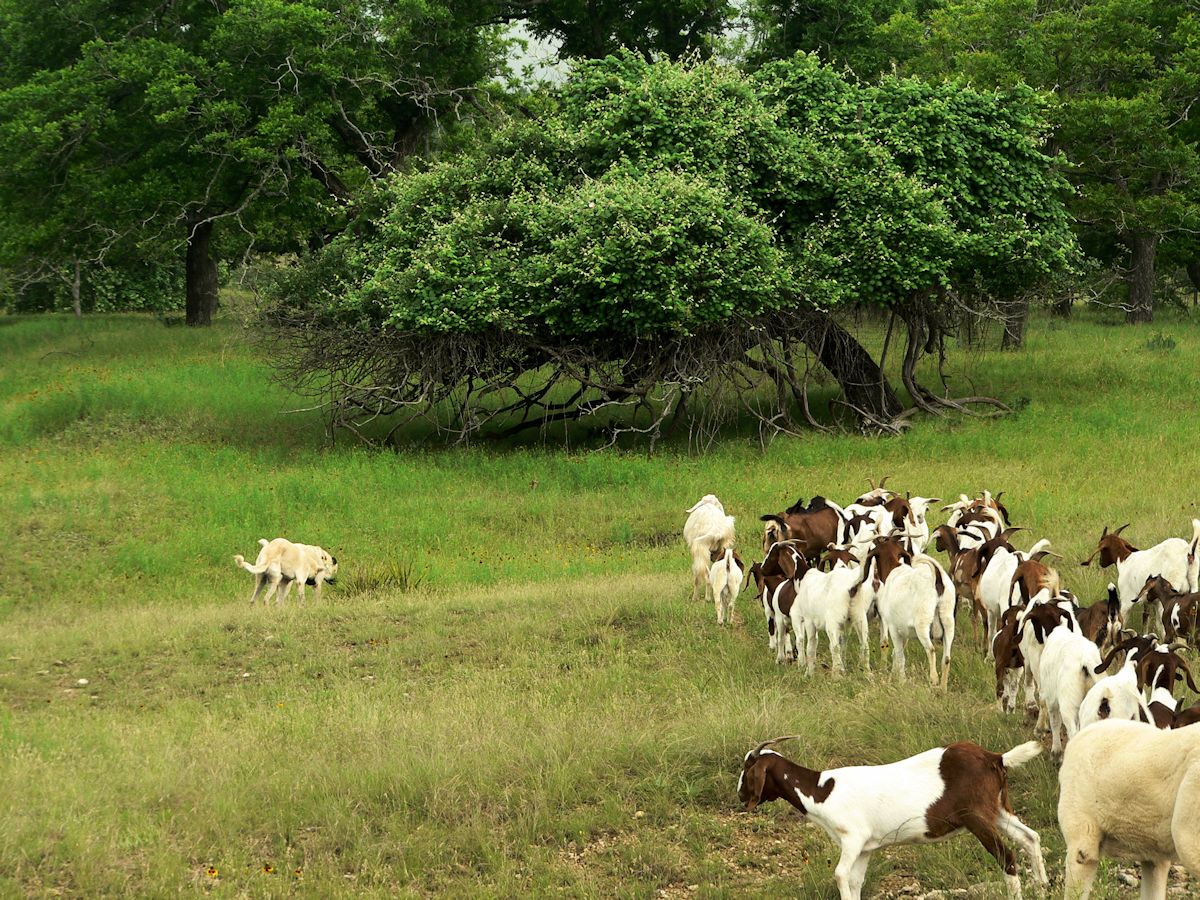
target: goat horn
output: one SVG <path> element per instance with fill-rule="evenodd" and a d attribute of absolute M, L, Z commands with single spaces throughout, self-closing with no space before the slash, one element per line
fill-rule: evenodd
<path fill-rule="evenodd" d="M 868 482 L 873 492 L 876 488 L 874 481 L 872 478 L 868 477 Z"/>
<path fill-rule="evenodd" d="M 1129 527 L 1130 522 L 1125 524 L 1112 533 L 1115 535 L 1119 535 L 1125 528 Z"/>
<path fill-rule="evenodd" d="M 1103 530 L 1101 536 L 1102 538 L 1108 535 L 1108 526 L 1106 525 Z"/>
<path fill-rule="evenodd" d="M 885 488 L 886 481 L 892 476 L 888 475 L 881 479 L 878 487 L 881 489 Z"/>
<path fill-rule="evenodd" d="M 1002 491 L 995 495 L 993 499 L 998 502 L 1002 496 L 1006 493 L 1006 491 Z"/>
<path fill-rule="evenodd" d="M 761 743 L 751 752 L 752 756 L 757 757 L 762 751 L 768 747 L 784 741 L 801 738 L 801 735 L 787 735 L 768 740 Z"/>
<path fill-rule="evenodd" d="M 1186 641 L 1180 640 L 1175 640 L 1170 643 L 1169 650 L 1176 651 L 1186 649 L 1190 649 Z"/>

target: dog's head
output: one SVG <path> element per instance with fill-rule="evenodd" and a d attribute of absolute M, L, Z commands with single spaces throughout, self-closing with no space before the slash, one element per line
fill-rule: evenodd
<path fill-rule="evenodd" d="M 321 549 L 320 554 L 321 564 L 326 574 L 325 581 L 331 584 L 336 582 L 336 576 L 338 569 L 338 562 L 336 557 Z"/>

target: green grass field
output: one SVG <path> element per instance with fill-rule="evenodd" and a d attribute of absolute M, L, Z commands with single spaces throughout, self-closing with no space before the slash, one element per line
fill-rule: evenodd
<path fill-rule="evenodd" d="M 926 419 L 899 439 L 817 435 L 760 446 L 752 436 L 728 439 L 710 453 L 566 452 L 538 445 L 387 452 L 326 443 L 319 418 L 277 385 L 234 325 L 197 333 L 138 317 L 0 318 L 0 653 L 0 895 L 304 895 L 834 897 L 832 843 L 777 804 L 745 815 L 733 795 L 743 753 L 766 736 L 803 733 L 786 753 L 815 768 L 889 760 L 962 738 L 1002 751 L 1032 736 L 1032 723 L 994 710 L 991 675 L 962 617 L 948 694 L 924 685 L 913 645 L 908 684 L 853 672 L 842 679 L 776 668 L 750 592 L 740 598 L 738 627 L 718 631 L 711 606 L 689 602 L 688 562 L 680 535 L 687 505 L 713 491 L 740 520 L 742 547 L 758 546 L 757 516 L 818 492 L 845 501 L 885 473 L 898 488 L 939 497 L 1001 489 L 1023 539 L 1052 538 L 1066 583 L 1087 601 L 1101 597 L 1108 573 L 1078 567 L 1104 526 L 1129 523 L 1135 545 L 1189 532 L 1198 504 L 1200 323 L 1171 319 L 1149 328 L 1116 327 L 1089 313 L 1069 324 L 1037 320 L 1023 354 L 955 353 L 950 362 L 962 385 L 1015 402 L 1019 411 L 1002 420 Z M 250 579 L 230 558 L 277 534 L 326 546 L 343 568 L 321 603 L 249 608 Z M 972 839 L 876 854 L 866 893 L 892 892 L 916 879 L 924 892 L 1000 880 L 992 859 Z M 1015 809 L 1041 833 L 1051 874 L 1062 872 L 1055 763 L 1043 756 L 1012 776 Z M 1106 863 L 1099 897 L 1126 896 Z"/>

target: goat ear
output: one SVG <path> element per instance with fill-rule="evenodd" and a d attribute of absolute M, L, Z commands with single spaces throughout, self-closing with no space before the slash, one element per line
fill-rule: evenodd
<path fill-rule="evenodd" d="M 795 577 L 797 569 L 796 557 L 794 552 L 780 552 L 778 559 L 779 566 L 785 576 L 790 579 Z"/>
<path fill-rule="evenodd" d="M 751 812 L 762 802 L 761 797 L 765 785 L 766 769 L 770 761 L 767 757 L 760 756 L 744 771 L 743 784 L 746 794 L 746 811 Z"/>

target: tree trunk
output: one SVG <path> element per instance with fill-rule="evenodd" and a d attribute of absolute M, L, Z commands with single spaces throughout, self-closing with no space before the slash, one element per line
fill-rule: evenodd
<path fill-rule="evenodd" d="M 1128 279 L 1129 297 L 1126 321 L 1131 324 L 1153 322 L 1154 268 L 1158 240 L 1158 235 L 1133 235 L 1127 243 L 1131 251 L 1131 265 Z"/>
<path fill-rule="evenodd" d="M 825 316 L 805 334 L 805 343 L 817 356 L 821 364 L 839 382 L 846 402 L 858 411 L 864 422 L 889 422 L 904 410 L 892 386 L 875 361 L 860 343 L 831 317 Z"/>
<path fill-rule="evenodd" d="M 81 262 L 77 258 L 74 263 L 74 274 L 71 286 L 72 306 L 74 313 L 77 318 L 82 318 L 81 291 Z"/>
<path fill-rule="evenodd" d="M 217 306 L 218 288 L 217 265 L 210 255 L 210 247 L 213 225 L 212 221 L 202 221 L 191 225 L 186 258 L 186 324 L 190 326 L 210 326 Z"/>
<path fill-rule="evenodd" d="M 1065 292 L 1061 297 L 1052 304 L 1051 311 L 1052 315 L 1058 318 L 1067 319 L 1071 319 L 1073 312 L 1073 302 L 1074 298 L 1071 292 Z"/>
<path fill-rule="evenodd" d="M 1029 312 L 1029 302 L 1027 297 L 1019 300 L 1006 302 L 1003 307 L 1004 329 L 1001 345 L 1001 350 L 1017 350 L 1022 347 L 1025 330 Z"/>

